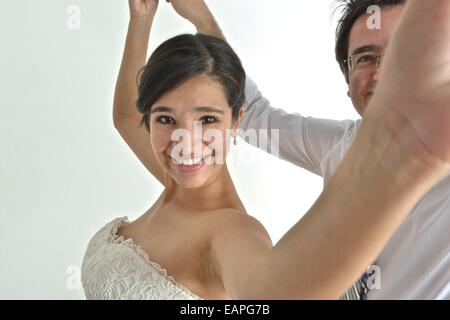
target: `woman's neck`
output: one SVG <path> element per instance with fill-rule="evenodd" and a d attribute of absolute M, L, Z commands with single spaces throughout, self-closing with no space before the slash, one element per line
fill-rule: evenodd
<path fill-rule="evenodd" d="M 162 205 L 172 205 L 191 212 L 198 212 L 216 210 L 226 208 L 230 208 L 245 211 L 245 208 L 240 199 L 237 193 L 228 170 L 226 166 L 214 179 L 213 179 L 199 188 L 191 189 L 182 188 L 172 180 L 167 183 L 166 188 L 160 200 Z"/>

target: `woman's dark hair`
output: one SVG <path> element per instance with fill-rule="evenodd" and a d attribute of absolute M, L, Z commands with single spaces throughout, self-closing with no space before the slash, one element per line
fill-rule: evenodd
<path fill-rule="evenodd" d="M 162 43 L 154 52 L 140 74 L 138 86 L 138 97 L 136 104 L 138 111 L 143 115 L 140 125 L 144 124 L 147 130 L 150 130 L 149 124 L 151 107 L 161 96 L 194 77 L 200 75 L 207 75 L 222 85 L 229 105 L 232 109 L 233 119 L 237 119 L 241 108 L 245 101 L 245 84 L 246 74 L 239 58 L 227 42 L 215 37 L 199 33 L 195 35 L 187 34 L 176 36 Z"/>
<path fill-rule="evenodd" d="M 348 56 L 349 39 L 352 28 L 357 19 L 361 16 L 367 13 L 368 8 L 373 5 L 379 6 L 380 8 L 405 4 L 407 0 L 336 0 L 336 9 L 341 11 L 341 16 L 338 22 L 336 33 L 336 45 L 335 49 L 336 59 L 340 66 L 341 70 L 344 74 L 348 84 L 348 68 L 345 62 Z"/>

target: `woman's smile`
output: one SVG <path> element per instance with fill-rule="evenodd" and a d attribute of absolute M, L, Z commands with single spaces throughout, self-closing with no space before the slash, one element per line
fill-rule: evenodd
<path fill-rule="evenodd" d="M 184 159 L 168 156 L 170 160 L 171 166 L 181 173 L 189 173 L 196 172 L 203 168 L 205 165 L 209 164 L 209 160 L 211 159 L 212 155 L 210 154 L 202 158 L 198 157 L 197 158 L 191 157 L 193 158 Z"/>

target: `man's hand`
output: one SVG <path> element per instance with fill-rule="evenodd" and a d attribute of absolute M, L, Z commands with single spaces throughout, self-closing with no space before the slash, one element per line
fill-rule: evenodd
<path fill-rule="evenodd" d="M 133 18 L 138 18 L 153 17 L 156 13 L 158 5 L 159 0 L 129 0 L 130 16 Z"/>
<path fill-rule="evenodd" d="M 381 77 L 369 109 L 369 116 L 375 116 L 379 121 L 383 121 L 394 130 L 398 138 L 402 140 L 404 148 L 411 148 L 418 161 L 428 164 L 446 167 L 450 167 L 450 0 L 425 1 L 421 0 L 409 0 L 407 4 L 397 30 L 389 45 L 381 73 Z M 396 126 L 405 128 L 408 132 L 413 134 L 408 136 L 405 131 L 399 130 Z M 407 137 L 415 137 L 409 141 Z"/>

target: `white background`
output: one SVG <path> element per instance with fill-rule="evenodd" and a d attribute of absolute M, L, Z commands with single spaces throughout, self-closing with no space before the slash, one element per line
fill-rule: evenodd
<path fill-rule="evenodd" d="M 143 167 L 113 127 L 112 116 L 113 91 L 120 63 L 128 21 L 128 2 L 124 0 L 0 0 L 0 249 L 0 299 L 84 299 L 82 287 L 77 287 L 77 275 L 87 243 L 94 233 L 113 218 L 126 215 L 133 220 L 147 210 L 162 191 L 162 187 Z M 230 43 L 242 58 L 247 71 L 274 106 L 309 116 L 338 119 L 357 118 L 349 99 L 345 82 L 334 59 L 334 33 L 336 17 L 332 17 L 332 1 L 264 0 L 209 0 L 209 4 Z M 252 166 L 241 166 L 231 163 L 229 167 L 240 195 L 250 214 L 262 221 L 275 243 L 306 212 L 321 192 L 322 178 L 263 153 L 240 140 L 235 152 L 244 157 L 254 157 L 258 161 Z M 164 0 L 160 0 L 160 6 L 151 36 L 151 51 L 163 41 L 176 34 L 195 31 L 191 25 L 180 18 Z M 67 7 L 77 5 L 81 10 L 81 30 L 69 30 Z"/>

